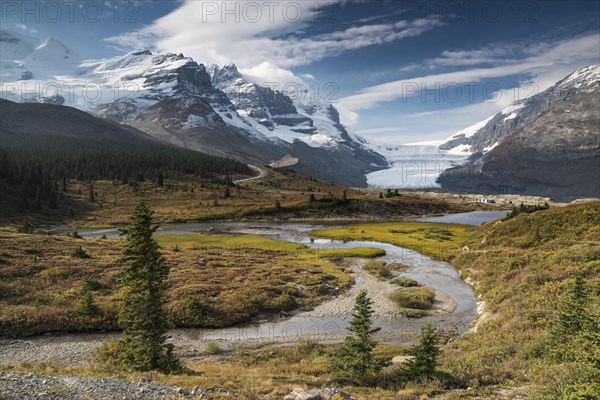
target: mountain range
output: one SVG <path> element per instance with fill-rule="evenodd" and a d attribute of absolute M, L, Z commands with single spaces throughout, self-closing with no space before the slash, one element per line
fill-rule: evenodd
<path fill-rule="evenodd" d="M 543 92 L 514 103 L 496 115 L 456 133 L 439 146 L 395 146 L 372 143 L 345 130 L 334 106 L 306 88 L 292 94 L 274 90 L 241 73 L 234 64 L 205 66 L 184 55 L 140 50 L 105 60 L 84 60 L 75 51 L 56 39 L 37 40 L 14 32 L 0 31 L 0 97 L 21 103 L 47 103 L 73 107 L 106 121 L 146 134 L 159 141 L 215 155 L 233 157 L 248 163 L 262 165 L 287 157 L 300 160 L 292 168 L 301 173 L 349 186 L 406 187 L 440 186 L 446 190 L 488 193 L 517 193 L 546 195 L 558 198 L 598 197 L 598 165 L 600 134 L 597 114 L 600 79 L 600 65 L 580 69 Z M 412 167 L 423 164 L 422 160 L 428 164 L 421 172 Z"/>
<path fill-rule="evenodd" d="M 181 54 L 158 54 L 144 49 L 110 59 L 82 61 L 78 54 L 56 39 L 50 38 L 36 45 L 35 40 L 13 32 L 2 31 L 0 35 L 2 98 L 19 102 L 40 102 L 71 106 L 105 119 L 132 126 L 164 142 L 216 155 L 231 156 L 250 163 L 263 164 L 278 160 L 289 154 L 301 161 L 293 167 L 303 174 L 352 186 L 366 186 L 365 174 L 389 166 L 384 157 L 363 145 L 360 139 L 348 133 L 341 124 L 337 110 L 318 96 L 306 92 L 292 97 L 245 79 L 233 64 L 204 66 Z"/>

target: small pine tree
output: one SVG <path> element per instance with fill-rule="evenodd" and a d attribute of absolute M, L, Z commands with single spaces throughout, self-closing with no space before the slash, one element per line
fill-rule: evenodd
<path fill-rule="evenodd" d="M 158 226 L 152 226 L 153 212 L 145 200 L 141 200 L 137 205 L 132 216 L 132 225 L 120 232 L 128 236 L 123 251 L 124 256 L 122 260 L 125 264 L 120 273 L 120 284 L 123 289 L 123 297 L 119 317 L 120 323 L 125 327 L 120 347 L 119 362 L 127 369 L 141 371 L 158 370 L 165 373 L 179 372 L 182 368 L 180 362 L 173 353 L 173 345 L 166 344 L 168 323 L 163 306 L 168 286 L 166 282 L 170 269 L 162 256 L 157 242 L 152 237 Z"/>
<path fill-rule="evenodd" d="M 344 190 L 343 193 L 342 199 L 345 201 L 348 199 L 346 190 Z"/>
<path fill-rule="evenodd" d="M 80 246 L 78 246 L 72 251 L 71 255 L 73 258 L 77 258 L 86 259 L 91 258 L 89 254 Z"/>
<path fill-rule="evenodd" d="M 418 344 L 409 350 L 409 355 L 413 355 L 413 358 L 407 362 L 405 373 L 410 377 L 415 378 L 421 378 L 433 375 L 435 372 L 437 356 L 439 355 L 440 351 L 438 347 L 438 335 L 429 321 L 422 326 L 420 339 Z"/>
<path fill-rule="evenodd" d="M 163 171 L 160 171 L 158 177 L 157 181 L 157 185 L 161 187 L 164 185 L 164 178 L 162 172 Z"/>
<path fill-rule="evenodd" d="M 84 292 L 80 303 L 78 309 L 78 314 L 84 316 L 89 317 L 93 317 L 99 315 L 101 311 L 96 303 L 91 290 L 87 289 Z"/>
<path fill-rule="evenodd" d="M 379 359 L 374 356 L 373 351 L 377 343 L 372 336 L 380 330 L 380 328 L 372 328 L 371 316 L 373 312 L 372 307 L 372 301 L 367 295 L 367 291 L 363 290 L 356 296 L 355 305 L 352 314 L 352 319 L 350 325 L 347 329 L 352 335 L 347 336 L 339 356 L 334 360 L 333 365 L 335 375 L 338 379 L 347 380 L 358 383 L 362 382 L 371 374 L 379 372 L 386 364 L 383 360 Z"/>
<path fill-rule="evenodd" d="M 224 191 L 224 193 L 223 197 L 226 198 L 230 198 L 231 196 L 230 192 L 229 187 L 226 187 Z"/>
<path fill-rule="evenodd" d="M 380 191 L 379 198 L 381 199 L 385 198 L 384 197 L 383 193 L 381 192 Z"/>
<path fill-rule="evenodd" d="M 309 202 L 316 202 L 316 198 L 314 194 L 312 192 L 309 196 Z"/>
<path fill-rule="evenodd" d="M 278 201 L 280 200 L 276 200 L 274 206 L 276 210 L 280 210 L 282 207 L 280 202 Z"/>

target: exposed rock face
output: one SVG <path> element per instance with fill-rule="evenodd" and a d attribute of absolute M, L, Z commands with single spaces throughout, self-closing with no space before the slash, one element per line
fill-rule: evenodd
<path fill-rule="evenodd" d="M 234 105 L 237 111 L 255 119 L 261 124 L 273 130 L 278 125 L 283 125 L 305 130 L 309 133 L 314 133 L 312 119 L 299 114 L 291 99 L 282 93 L 245 80 L 234 64 L 227 64 L 221 68 L 214 65 L 209 67 L 209 72 L 215 87 L 223 91 Z"/>
<path fill-rule="evenodd" d="M 545 111 L 559 109 L 567 107 L 573 96 L 582 92 L 598 93 L 598 86 L 600 82 L 600 65 L 592 65 L 580 69 L 571 74 L 544 91 L 521 101 L 516 102 L 491 118 L 455 134 L 439 147 L 443 150 L 452 150 L 461 145 L 467 153 L 471 154 L 485 151 L 500 142 L 510 134 L 534 121 Z"/>
<path fill-rule="evenodd" d="M 558 200 L 570 200 L 582 197 L 600 197 L 600 81 L 600 65 L 581 69 L 553 86 L 544 100 L 538 95 L 531 107 L 545 110 L 535 117 L 530 117 L 530 121 L 515 131 L 511 132 L 494 148 L 475 162 L 447 170 L 438 179 L 444 188 L 460 191 L 472 191 L 484 193 L 511 193 L 548 196 Z"/>

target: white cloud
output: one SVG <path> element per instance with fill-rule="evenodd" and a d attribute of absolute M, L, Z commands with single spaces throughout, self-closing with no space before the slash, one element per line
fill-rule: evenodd
<path fill-rule="evenodd" d="M 544 90 L 563 76 L 584 65 L 596 63 L 600 55 L 600 37 L 595 33 L 589 35 L 560 41 L 549 45 L 543 43 L 536 46 L 538 53 L 529 55 L 517 63 L 509 63 L 487 68 L 476 68 L 459 71 L 420 76 L 409 79 L 398 80 L 366 88 L 356 94 L 340 99 L 340 104 L 349 111 L 353 112 L 370 109 L 382 102 L 392 101 L 420 94 L 419 88 L 434 89 L 438 84 L 441 88 L 447 85 L 477 83 L 486 79 L 501 78 L 521 74 L 528 74 L 537 86 L 537 90 Z M 485 52 L 462 52 L 466 59 L 473 59 L 486 54 Z M 358 120 L 354 115 L 352 119 L 342 121 L 348 124 L 354 123 Z M 521 91 L 521 96 L 510 100 L 521 99 L 523 94 L 534 94 Z"/>
<path fill-rule="evenodd" d="M 292 1 L 274 2 L 206 1 L 186 1 L 173 12 L 156 20 L 152 24 L 137 31 L 105 39 L 108 44 L 118 49 L 126 51 L 145 49 L 168 52 L 182 53 L 200 63 L 222 65 L 226 63 L 235 63 L 242 74 L 258 84 L 275 83 L 282 87 L 289 83 L 298 83 L 307 87 L 302 78 L 314 80 L 314 75 L 296 76 L 290 68 L 309 64 L 325 58 L 337 56 L 345 52 L 416 36 L 444 24 L 435 18 L 422 19 L 392 23 L 359 25 L 336 31 L 311 35 L 305 35 L 312 23 L 329 17 L 324 14 L 325 7 L 336 3 L 345 4 L 349 0 L 325 0 L 305 2 Z M 338 107 L 345 121 L 353 121 L 358 115 L 342 107 Z"/>
<path fill-rule="evenodd" d="M 241 68 L 239 70 L 247 79 L 260 85 L 272 87 L 270 88 L 281 91 L 285 85 L 292 84 L 299 84 L 305 87 L 305 83 L 300 78 L 290 71 L 276 66 L 267 61 L 262 63 L 251 68 Z"/>
<path fill-rule="evenodd" d="M 231 61 L 244 70 L 259 68 L 265 62 L 277 67 L 287 69 L 312 63 L 325 58 L 337 56 L 345 52 L 370 46 L 383 44 L 418 35 L 442 25 L 440 21 L 434 18 L 419 19 L 393 23 L 353 26 L 342 30 L 312 35 L 301 35 L 309 31 L 312 23 L 322 17 L 326 6 L 347 1 L 341 0 L 262 2 L 219 1 L 188 1 L 171 13 L 156 20 L 150 25 L 132 33 L 128 33 L 105 39 L 110 45 L 128 51 L 144 47 L 161 51 L 180 52 L 201 63 L 222 65 Z"/>

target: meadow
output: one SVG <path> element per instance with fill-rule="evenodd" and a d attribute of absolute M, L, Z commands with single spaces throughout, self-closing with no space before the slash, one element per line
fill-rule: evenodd
<path fill-rule="evenodd" d="M 220 327 L 248 321 L 262 315 L 276 315 L 280 312 L 314 305 L 328 298 L 330 287 L 346 288 L 353 280 L 336 261 L 345 257 L 374 257 L 384 254 L 383 250 L 366 248 L 350 249 L 310 249 L 304 246 L 253 235 L 220 236 L 192 234 L 188 235 L 161 235 L 157 238 L 167 262 L 171 265 L 167 307 L 172 324 L 178 326 Z M 122 242 L 118 239 L 79 239 L 62 236 L 30 235 L 2 232 L 0 236 L 0 336 L 13 336 L 59 331 L 93 331 L 118 328 L 117 316 L 119 297 L 118 279 Z M 89 291 L 99 310 L 91 316 L 81 312 L 83 295 Z"/>

